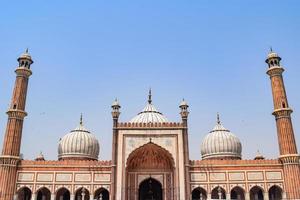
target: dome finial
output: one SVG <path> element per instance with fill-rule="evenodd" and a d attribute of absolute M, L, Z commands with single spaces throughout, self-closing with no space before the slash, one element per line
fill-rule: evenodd
<path fill-rule="evenodd" d="M 148 103 L 151 104 L 152 104 L 152 92 L 150 87 L 148 97 Z"/>
<path fill-rule="evenodd" d="M 220 116 L 218 112 L 217 114 L 217 124 L 221 124 L 220 120 Z"/>
<path fill-rule="evenodd" d="M 80 119 L 80 124 L 82 127 L 83 123 L 83 119 L 82 114 L 81 112 Z"/>

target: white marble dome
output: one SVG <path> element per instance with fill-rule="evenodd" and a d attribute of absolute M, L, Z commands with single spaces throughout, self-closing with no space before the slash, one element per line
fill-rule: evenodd
<path fill-rule="evenodd" d="M 216 125 L 213 129 L 204 139 L 202 143 L 201 148 L 202 159 L 241 159 L 242 147 L 240 140 L 232 133 L 228 130 L 223 127 L 218 116 L 218 120 Z"/>
<path fill-rule="evenodd" d="M 80 125 L 69 133 L 64 136 L 59 142 L 58 151 L 58 159 L 61 160 L 71 159 L 84 160 L 97 160 L 99 155 L 99 143 L 95 136 L 83 127 L 82 119 L 81 117 Z"/>
<path fill-rule="evenodd" d="M 148 103 L 142 111 L 143 112 L 138 113 L 138 115 L 131 119 L 130 122 L 131 123 L 163 123 L 168 122 L 167 118 L 155 108 L 156 107 L 152 104 L 152 100 L 151 89 L 149 92 Z"/>

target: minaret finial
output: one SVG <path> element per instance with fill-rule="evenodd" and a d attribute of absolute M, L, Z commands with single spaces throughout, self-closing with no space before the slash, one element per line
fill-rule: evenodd
<path fill-rule="evenodd" d="M 273 52 L 272 46 L 270 46 L 270 52 Z"/>
<path fill-rule="evenodd" d="M 28 49 L 27 47 L 25 53 L 28 53 Z"/>
<path fill-rule="evenodd" d="M 150 87 L 149 92 L 148 99 L 148 103 L 151 104 L 152 102 L 152 92 Z"/>
<path fill-rule="evenodd" d="M 217 124 L 221 124 L 220 120 L 220 116 L 218 112 L 217 114 Z"/>
<path fill-rule="evenodd" d="M 82 114 L 81 112 L 80 119 L 80 124 L 82 127 L 83 123 L 83 119 Z"/>

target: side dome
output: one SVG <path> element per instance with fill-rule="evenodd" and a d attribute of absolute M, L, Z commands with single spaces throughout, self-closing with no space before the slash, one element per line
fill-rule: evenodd
<path fill-rule="evenodd" d="M 216 126 L 213 129 L 204 139 L 202 143 L 201 148 L 202 159 L 241 159 L 242 147 L 240 140 L 232 133 L 228 130 L 223 127 L 219 119 L 219 114 Z"/>
<path fill-rule="evenodd" d="M 161 123 L 168 122 L 167 118 L 155 108 L 156 107 L 152 104 L 152 100 L 151 89 L 149 91 L 148 103 L 142 111 L 143 112 L 138 113 L 138 115 L 131 119 L 130 122 L 131 123 Z"/>
<path fill-rule="evenodd" d="M 82 115 L 81 117 L 79 126 L 66 135 L 59 141 L 58 152 L 58 159 L 61 160 L 73 159 L 80 160 L 97 160 L 99 155 L 99 143 L 95 136 L 85 129 L 82 122 Z"/>

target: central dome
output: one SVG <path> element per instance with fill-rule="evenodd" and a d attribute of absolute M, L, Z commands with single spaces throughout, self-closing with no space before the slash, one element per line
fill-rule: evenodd
<path fill-rule="evenodd" d="M 152 99 L 151 90 L 149 90 L 148 104 L 145 107 L 139 114 L 129 121 L 131 123 L 161 123 L 168 122 L 167 118 L 155 108 L 155 107 L 152 103 Z"/>
<path fill-rule="evenodd" d="M 240 140 L 232 133 L 228 130 L 224 128 L 219 119 L 219 114 L 218 117 L 217 123 L 213 130 L 205 137 L 202 143 L 201 149 L 202 159 L 241 159 L 242 146 Z"/>
<path fill-rule="evenodd" d="M 66 135 L 60 140 L 58 150 L 58 159 L 61 160 L 71 159 L 82 160 L 96 160 L 98 159 L 99 151 L 99 143 L 95 136 L 85 129 L 82 122 L 82 116 L 80 122 L 79 126 Z"/>

